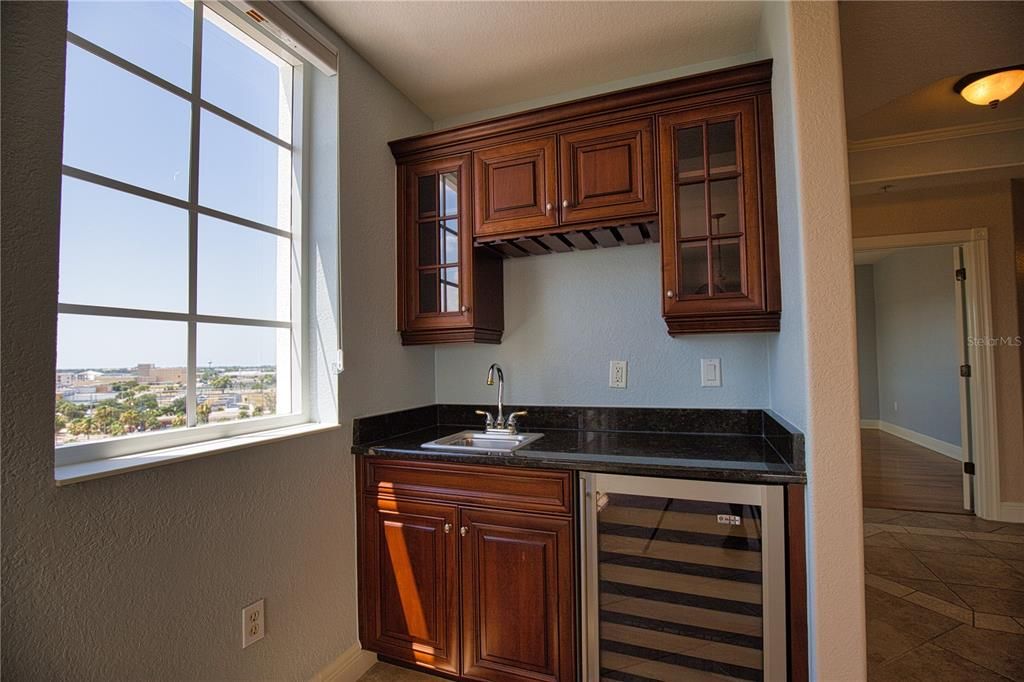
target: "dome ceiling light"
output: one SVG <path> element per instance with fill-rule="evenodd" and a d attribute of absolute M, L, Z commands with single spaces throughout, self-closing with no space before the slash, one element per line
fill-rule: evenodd
<path fill-rule="evenodd" d="M 954 91 L 972 104 L 996 108 L 1000 102 L 1005 100 L 1014 94 L 1024 83 L 1024 64 L 968 74 L 954 84 Z"/>

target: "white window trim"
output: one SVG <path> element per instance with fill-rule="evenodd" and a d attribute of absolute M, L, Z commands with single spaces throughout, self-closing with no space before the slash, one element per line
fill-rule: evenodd
<path fill-rule="evenodd" d="M 185 90 L 69 31 L 66 41 L 187 100 L 191 104 L 189 180 L 189 198 L 184 200 L 66 165 L 64 175 L 189 211 L 189 313 L 178 313 L 100 306 L 58 303 L 58 313 L 87 314 L 127 318 L 184 321 L 188 326 L 188 345 L 186 397 L 187 424 L 196 424 L 196 329 L 199 322 L 291 329 L 289 376 L 285 383 L 293 405 L 298 401 L 299 409 L 292 414 L 250 418 L 245 420 L 128 435 L 55 447 L 55 477 L 60 484 L 98 477 L 73 475 L 74 467 L 92 467 L 101 476 L 191 458 L 336 427 L 337 423 L 313 423 L 311 414 L 310 377 L 310 355 L 307 341 L 309 285 L 307 278 L 308 240 L 306 233 L 308 156 L 302 153 L 309 94 L 304 73 L 306 64 L 275 39 L 255 31 L 222 2 L 194 3 L 192 91 Z M 291 239 L 291 321 L 280 321 L 197 314 L 198 219 L 199 214 Z M 291 232 L 206 207 L 198 204 L 198 176 L 199 120 L 204 109 L 291 152 Z M 292 132 L 290 144 L 201 98 L 201 52 L 204 11 L 211 11 L 215 5 L 217 17 L 228 21 L 293 66 L 292 83 Z M 145 456 L 144 465 L 130 455 Z"/>
<path fill-rule="evenodd" d="M 310 422 L 293 426 L 244 434 L 170 448 L 146 451 L 115 457 L 97 459 L 76 463 L 58 464 L 55 469 L 55 481 L 58 486 L 69 485 L 95 479 L 152 468 L 176 462 L 189 460 L 232 451 L 340 429 L 341 425 Z"/>

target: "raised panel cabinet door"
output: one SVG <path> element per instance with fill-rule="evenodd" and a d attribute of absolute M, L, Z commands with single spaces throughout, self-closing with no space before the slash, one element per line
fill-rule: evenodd
<path fill-rule="evenodd" d="M 655 179 L 655 161 L 653 147 L 653 122 L 649 117 L 560 135 L 560 183 L 562 200 L 561 223 L 597 221 L 654 213 L 657 209 Z"/>
<path fill-rule="evenodd" d="M 765 310 L 764 248 L 762 235 L 757 116 L 754 98 L 731 103 L 659 116 L 659 154 L 662 204 L 661 242 L 663 266 L 663 313 L 668 317 L 734 315 Z"/>
<path fill-rule="evenodd" d="M 531 680 L 569 682 L 575 678 L 572 543 L 571 520 L 519 513 L 461 509 L 460 516 L 462 582 L 463 678 L 496 682 Z"/>
<path fill-rule="evenodd" d="M 381 498 L 367 495 L 364 499 L 362 546 L 361 552 L 364 563 L 362 577 L 364 631 L 369 640 L 365 647 L 380 654 L 428 668 L 454 673 L 458 672 L 458 594 L 456 554 L 456 507 L 448 505 Z"/>
<path fill-rule="evenodd" d="M 474 190 L 476 220 L 473 234 L 480 236 L 520 232 L 554 226 L 558 224 L 556 173 L 556 145 L 554 135 L 531 140 L 505 144 L 474 152 L 475 185 Z"/>

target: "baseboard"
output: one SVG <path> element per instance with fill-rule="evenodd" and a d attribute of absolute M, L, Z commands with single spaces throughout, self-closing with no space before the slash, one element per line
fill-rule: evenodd
<path fill-rule="evenodd" d="M 962 450 L 961 446 L 946 442 L 918 432 L 881 420 L 862 420 L 862 428 L 876 428 L 882 431 L 901 438 L 954 459 L 962 462 Z M 868 427 L 863 425 L 867 421 L 873 421 L 875 425 Z"/>
<path fill-rule="evenodd" d="M 877 419 L 860 419 L 860 427 L 864 429 L 880 429 L 880 421 Z"/>
<path fill-rule="evenodd" d="M 1024 523 L 1024 503 L 1020 502 L 1002 502 L 1000 505 L 1000 517 L 998 520 L 1007 522 L 1020 523 Z"/>
<path fill-rule="evenodd" d="M 309 682 L 355 682 L 367 672 L 377 661 L 377 656 L 372 652 L 362 649 L 360 643 L 356 643 L 312 678 Z"/>

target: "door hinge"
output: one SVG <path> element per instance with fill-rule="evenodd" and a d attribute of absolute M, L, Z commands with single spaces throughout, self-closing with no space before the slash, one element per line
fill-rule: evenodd
<path fill-rule="evenodd" d="M 975 466 L 974 462 L 963 462 L 963 473 L 969 475 L 975 475 Z"/>
<path fill-rule="evenodd" d="M 971 377 L 971 366 L 968 364 L 962 364 L 959 369 L 961 378 L 962 377 L 968 378 Z"/>
<path fill-rule="evenodd" d="M 957 282 L 962 282 L 966 280 L 966 268 L 958 268 L 955 272 L 955 278 Z"/>

